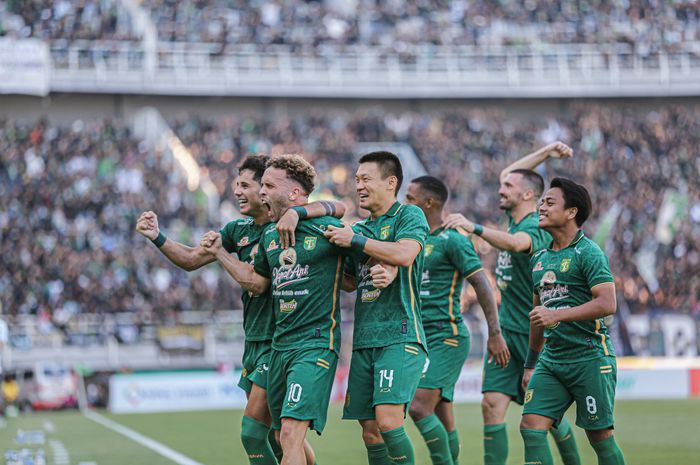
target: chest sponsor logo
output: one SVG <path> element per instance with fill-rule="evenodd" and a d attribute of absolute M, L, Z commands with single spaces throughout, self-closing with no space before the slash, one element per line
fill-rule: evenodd
<path fill-rule="evenodd" d="M 432 252 L 434 248 L 434 245 L 430 244 L 427 244 L 425 247 L 425 256 L 429 256 Z"/>
<path fill-rule="evenodd" d="M 237 244 L 238 247 L 242 247 L 248 245 L 250 241 L 248 236 L 246 236 L 242 238 L 241 239 Z"/>
<path fill-rule="evenodd" d="M 367 290 L 369 289 L 362 289 L 361 299 L 363 303 L 367 303 L 376 301 L 379 298 L 381 294 L 381 290 L 377 289 Z"/>
<path fill-rule="evenodd" d="M 297 254 L 295 249 L 291 248 L 286 248 L 279 256 L 279 263 L 282 267 L 287 268 L 291 268 L 297 264 Z"/>
<path fill-rule="evenodd" d="M 314 250 L 316 246 L 317 238 L 318 237 L 312 236 L 306 236 L 304 240 L 304 249 L 308 251 Z"/>
<path fill-rule="evenodd" d="M 383 226 L 380 230 L 380 240 L 385 240 L 389 238 L 390 231 L 391 227 L 390 225 L 385 225 L 387 226 Z"/>
<path fill-rule="evenodd" d="M 308 279 L 309 271 L 309 265 L 303 266 L 297 264 L 294 266 L 281 266 L 283 267 L 273 269 L 273 277 L 272 284 L 277 291 L 290 285 L 304 281 Z"/>
<path fill-rule="evenodd" d="M 546 271 L 543 275 L 540 281 L 540 286 L 544 287 L 544 286 L 556 283 L 557 278 L 555 272 L 551 271 Z"/>
<path fill-rule="evenodd" d="M 497 268 L 502 270 L 511 268 L 512 267 L 512 263 L 511 254 L 508 252 L 500 252 L 498 256 L 497 263 Z"/>
<path fill-rule="evenodd" d="M 296 310 L 298 303 L 295 299 L 290 301 L 286 301 L 281 299 L 279 301 L 280 312 L 285 313 L 291 313 Z"/>
<path fill-rule="evenodd" d="M 274 239 L 268 244 L 266 251 L 270 251 L 275 250 L 279 248 L 279 246 Z"/>
<path fill-rule="evenodd" d="M 570 265 L 572 260 L 570 259 L 564 259 L 561 261 L 560 268 L 560 272 L 568 272 L 570 268 Z"/>
<path fill-rule="evenodd" d="M 541 261 L 538 261 L 534 268 L 533 267 L 533 272 L 535 272 L 543 270 L 543 266 Z"/>

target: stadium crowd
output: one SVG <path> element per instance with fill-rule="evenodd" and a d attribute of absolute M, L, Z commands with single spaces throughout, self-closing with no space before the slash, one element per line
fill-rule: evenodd
<path fill-rule="evenodd" d="M 700 7 L 694 1 L 657 2 L 646 0 L 603 2 L 597 0 L 550 2 L 539 0 L 517 0 L 501 2 L 478 1 L 414 0 L 410 1 L 340 0 L 315 1 L 299 0 L 234 1 L 226 0 L 144 0 L 140 5 L 150 13 L 161 41 L 218 43 L 224 46 L 254 46 L 258 49 L 281 44 L 300 50 L 322 54 L 356 47 L 377 46 L 387 52 L 414 54 L 422 47 L 471 45 L 479 46 L 563 43 L 631 44 L 640 51 L 652 51 L 658 48 L 677 49 L 687 42 L 700 40 Z M 38 0 L 26 1 L 11 0 L 0 5 L 0 34 L 51 40 L 100 39 L 137 40 L 132 30 L 128 13 L 114 0 L 86 0 L 78 2 Z"/>
<path fill-rule="evenodd" d="M 546 164 L 546 178 L 565 173 L 589 186 L 596 209 L 587 231 L 593 234 L 614 203 L 620 208 L 607 242 L 612 267 L 625 300 L 633 312 L 667 308 L 700 315 L 700 192 L 697 182 L 700 139 L 700 107 L 667 106 L 647 112 L 590 103 L 574 105 L 564 117 L 517 121 L 496 110 L 469 110 L 435 113 L 389 114 L 377 109 L 352 113 L 319 111 L 274 122 L 239 116 L 210 121 L 182 114 L 171 125 L 218 188 L 222 201 L 232 201 L 233 166 L 247 153 L 301 152 L 309 155 L 319 174 L 319 195 L 334 195 L 347 201 L 350 218 L 360 215 L 355 206 L 353 147 L 357 142 L 396 141 L 410 143 L 430 173 L 443 179 L 452 191 L 449 210 L 466 213 L 486 224 L 499 224 L 503 216 L 496 210 L 498 174 L 508 162 L 545 143 L 560 139 L 572 144 L 576 155 L 572 161 Z M 77 122 L 67 127 L 51 125 L 45 121 L 27 122 L 8 120 L 0 122 L 0 250 L 5 266 L 0 271 L 0 299 L 6 315 L 37 314 L 48 327 L 62 327 L 76 313 L 135 312 L 145 321 L 172 319 L 178 310 L 240 308 L 240 289 L 212 266 L 189 275 L 173 267 L 149 244 L 133 231 L 134 220 L 143 209 L 154 209 L 166 234 L 191 245 L 208 229 L 221 226 L 207 216 L 202 194 L 188 192 L 170 158 L 134 138 L 125 127 L 111 121 Z M 670 244 L 659 244 L 656 239 L 657 219 L 665 190 L 677 191 L 685 203 Z M 479 240 L 477 244 L 487 269 L 492 270 L 496 252 Z M 654 268 L 658 286 L 643 279 L 644 268 Z"/>

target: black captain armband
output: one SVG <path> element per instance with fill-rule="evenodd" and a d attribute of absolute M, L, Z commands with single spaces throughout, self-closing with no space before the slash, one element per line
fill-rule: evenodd
<path fill-rule="evenodd" d="M 167 238 L 163 233 L 159 231 L 159 233 L 157 237 L 151 241 L 157 248 L 161 248 L 167 240 Z"/>

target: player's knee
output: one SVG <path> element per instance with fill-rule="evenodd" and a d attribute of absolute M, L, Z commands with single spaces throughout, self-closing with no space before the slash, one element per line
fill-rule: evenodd
<path fill-rule="evenodd" d="M 481 402 L 482 414 L 484 420 L 486 424 L 503 423 L 505 415 L 505 410 L 492 396 L 484 395 Z"/>
<path fill-rule="evenodd" d="M 409 414 L 411 418 L 415 421 L 417 421 L 421 419 L 429 416 L 434 413 L 426 404 L 421 402 L 416 399 L 415 398 L 409 408 Z"/>
<path fill-rule="evenodd" d="M 298 444 L 302 444 L 305 436 L 306 428 L 306 422 L 284 418 L 282 420 L 282 424 L 279 436 L 279 441 L 282 448 L 292 447 Z"/>
<path fill-rule="evenodd" d="M 590 443 L 593 444 L 603 441 L 613 436 L 613 429 L 606 429 L 604 430 L 587 430 L 586 433 Z"/>
<path fill-rule="evenodd" d="M 522 416 L 520 424 L 520 429 L 537 429 L 538 425 L 538 423 L 535 418 L 534 419 L 532 415 L 525 415 Z"/>
<path fill-rule="evenodd" d="M 376 423 L 373 422 L 369 423 L 362 423 L 362 439 L 365 444 L 377 444 L 383 441 L 378 427 Z"/>

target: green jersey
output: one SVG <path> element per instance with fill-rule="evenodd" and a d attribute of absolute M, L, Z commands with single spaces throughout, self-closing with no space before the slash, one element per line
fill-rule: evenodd
<path fill-rule="evenodd" d="M 227 252 L 236 254 L 241 261 L 252 264 L 259 249 L 258 245 L 263 231 L 269 224 L 257 225 L 251 217 L 234 220 L 228 223 L 220 230 L 222 238 L 222 245 Z M 272 308 L 272 300 L 269 293 L 257 296 L 244 290 L 242 298 L 243 302 L 244 320 L 243 324 L 246 341 L 254 342 L 271 340 L 274 332 L 274 314 Z"/>
<path fill-rule="evenodd" d="M 507 233 L 512 234 L 523 232 L 529 235 L 532 243 L 530 252 L 524 253 L 515 253 L 507 251 L 500 251 L 495 272 L 497 283 L 501 293 L 501 301 L 499 309 L 499 318 L 501 326 L 511 331 L 523 334 L 529 334 L 529 313 L 533 307 L 531 288 L 531 279 L 529 262 L 532 254 L 548 246 L 552 239 L 549 233 L 538 227 L 538 216 L 535 211 L 526 216 L 517 224 L 508 213 L 509 224 Z"/>
<path fill-rule="evenodd" d="M 284 350 L 303 348 L 325 348 L 336 351 L 340 349 L 340 314 L 339 301 L 342 279 L 343 249 L 333 245 L 323 236 L 328 225 L 342 227 L 342 223 L 336 218 L 326 216 L 318 218 L 300 220 L 295 232 L 296 245 L 283 250 L 280 246 L 280 237 L 274 226 L 268 227 L 263 234 L 260 244 L 259 254 L 255 261 L 255 272 L 271 280 L 270 288 L 276 320 L 276 325 L 272 345 L 273 349 Z"/>
<path fill-rule="evenodd" d="M 463 335 L 467 334 L 467 328 L 462 322 L 460 299 L 464 279 L 482 269 L 482 263 L 475 251 L 471 240 L 465 235 L 453 229 L 447 229 L 439 228 L 427 237 L 425 248 L 425 256 L 420 295 L 421 299 L 421 311 L 425 333 L 430 337 L 435 334 L 444 334 L 445 337 Z"/>
<path fill-rule="evenodd" d="M 592 288 L 600 284 L 614 282 L 607 258 L 598 245 L 579 231 L 572 243 L 562 250 L 543 249 L 531 258 L 532 278 L 535 293 L 539 298 L 542 305 L 553 311 L 561 311 L 584 304 L 592 300 Z M 589 321 L 561 322 L 545 329 L 545 346 L 541 356 L 542 360 L 559 363 L 571 363 L 589 360 L 607 356 L 614 356 L 614 351 L 603 318 Z"/>
<path fill-rule="evenodd" d="M 402 342 L 413 342 L 425 345 L 420 303 L 420 287 L 424 256 L 422 249 L 413 264 L 408 267 L 399 267 L 395 280 L 386 289 L 376 289 L 373 285 L 369 270 L 376 262 L 371 259 L 355 259 L 352 263 L 350 273 L 356 277 L 357 293 L 354 328 L 353 349 L 376 348 Z M 367 218 L 352 225 L 355 233 L 378 241 L 397 242 L 402 239 L 409 239 L 417 241 L 423 250 L 429 227 L 421 209 L 412 205 L 402 205 L 397 201 L 386 213 L 375 219 Z"/>

